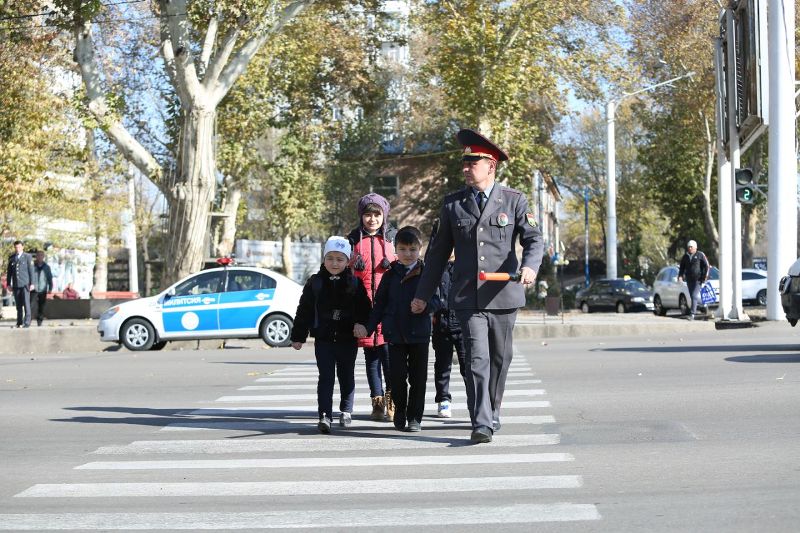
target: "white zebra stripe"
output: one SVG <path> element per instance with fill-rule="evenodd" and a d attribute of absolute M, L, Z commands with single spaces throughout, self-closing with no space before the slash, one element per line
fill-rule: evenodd
<path fill-rule="evenodd" d="M 346 436 L 347 430 L 339 431 L 334 427 L 334 437 L 320 435 L 316 438 L 295 438 L 240 440 L 177 440 L 135 441 L 130 444 L 100 447 L 92 453 L 101 455 L 122 454 L 142 455 L 147 454 L 178 454 L 189 453 L 212 454 L 279 452 L 317 452 L 369 450 L 426 449 L 435 449 L 472 446 L 468 434 L 457 437 L 436 436 L 435 439 L 427 440 L 423 434 L 394 433 L 386 437 L 367 438 L 356 436 Z M 554 445 L 560 443 L 560 435 L 553 434 L 503 435 L 502 433 L 494 436 L 493 442 L 481 445 L 494 448 Z"/>

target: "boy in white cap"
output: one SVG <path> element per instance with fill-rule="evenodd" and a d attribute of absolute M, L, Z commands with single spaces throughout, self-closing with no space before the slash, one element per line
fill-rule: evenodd
<path fill-rule="evenodd" d="M 347 239 L 337 236 L 328 238 L 324 248 L 323 263 L 318 273 L 311 276 L 305 285 L 298 306 L 291 334 L 292 348 L 300 350 L 310 333 L 315 339 L 314 348 L 319 374 L 317 389 L 319 422 L 318 427 L 319 431 L 326 434 L 331 432 L 334 379 L 338 376 L 341 397 L 339 407 L 340 412 L 339 425 L 344 428 L 351 425 L 355 386 L 354 370 L 357 352 L 357 344 L 353 329 L 368 320 L 371 309 L 371 303 L 361 280 L 355 277 L 348 266 L 351 254 L 351 246 Z"/>

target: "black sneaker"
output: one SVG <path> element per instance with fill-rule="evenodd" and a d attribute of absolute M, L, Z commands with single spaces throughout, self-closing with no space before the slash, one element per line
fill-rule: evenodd
<path fill-rule="evenodd" d="M 484 426 L 480 426 L 472 431 L 471 436 L 471 441 L 474 443 L 488 443 L 492 441 L 492 430 Z"/>
<path fill-rule="evenodd" d="M 321 433 L 325 434 L 329 434 L 331 431 L 331 426 L 332 422 L 331 418 L 327 417 L 328 416 L 320 417 L 318 424 L 318 429 Z"/>

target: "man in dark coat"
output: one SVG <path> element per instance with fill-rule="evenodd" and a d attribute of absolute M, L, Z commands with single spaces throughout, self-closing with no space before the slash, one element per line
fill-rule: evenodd
<path fill-rule="evenodd" d="M 42 325 L 44 318 L 45 307 L 47 300 L 47 295 L 52 291 L 53 285 L 53 278 L 51 270 L 49 266 L 45 261 L 44 251 L 36 251 L 34 266 L 33 290 L 32 299 L 35 304 L 35 312 L 38 327 Z"/>
<path fill-rule="evenodd" d="M 455 260 L 449 297 L 449 307 L 454 310 L 461 325 L 466 351 L 466 392 L 472 427 L 471 441 L 478 443 L 490 442 L 494 431 L 500 430 L 500 409 L 513 349 L 512 335 L 517 310 L 525 305 L 524 285 L 533 284 L 543 256 L 543 242 L 541 232 L 522 192 L 495 182 L 498 162 L 509 160 L 508 156 L 488 139 L 474 131 L 466 129 L 458 132 L 457 137 L 463 148 L 462 167 L 467 187 L 445 197 L 440 213 L 438 233 L 430 244 L 428 268 L 424 269 L 411 310 L 420 313 L 435 291 L 445 269 L 451 253 L 455 249 Z M 479 272 L 495 272 L 519 274 L 518 281 L 479 281 Z M 517 258 L 515 240 L 522 245 L 522 262 Z"/>
<path fill-rule="evenodd" d="M 17 314 L 16 327 L 23 327 L 28 328 L 31 322 L 30 291 L 33 290 L 34 272 L 34 267 L 33 260 L 30 254 L 24 252 L 23 243 L 17 239 L 14 243 L 15 253 L 9 257 L 7 269 L 7 275 L 8 283 L 12 288 L 16 304 Z"/>
<path fill-rule="evenodd" d="M 691 307 L 689 320 L 694 320 L 698 304 L 700 300 L 700 291 L 702 286 L 708 278 L 709 270 L 709 263 L 704 253 L 698 250 L 696 241 L 690 240 L 687 244 L 687 252 L 681 260 L 679 270 L 678 281 L 686 281 L 691 300 Z"/>

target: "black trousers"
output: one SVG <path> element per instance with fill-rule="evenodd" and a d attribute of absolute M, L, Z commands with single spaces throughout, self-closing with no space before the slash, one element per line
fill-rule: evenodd
<path fill-rule="evenodd" d="M 30 325 L 31 319 L 30 292 L 28 287 L 15 287 L 13 290 L 17 313 L 16 324 L 17 326 Z"/>
<path fill-rule="evenodd" d="M 340 396 L 339 409 L 342 413 L 346 412 L 351 413 L 353 409 L 355 386 L 354 370 L 357 352 L 356 340 L 354 339 L 343 342 L 335 342 L 315 340 L 315 356 L 319 374 L 317 389 L 318 413 L 320 417 L 325 416 L 332 418 L 333 394 L 336 377 L 339 382 Z"/>
<path fill-rule="evenodd" d="M 435 402 L 439 403 L 443 401 L 451 401 L 452 399 L 449 388 L 452 365 L 452 360 L 453 350 L 455 349 L 459 365 L 460 373 L 463 379 L 465 376 L 465 349 L 463 340 L 460 333 L 452 334 L 438 331 L 434 331 L 432 337 L 432 344 L 435 356 L 434 367 L 434 378 L 436 394 L 435 398 Z"/>
<path fill-rule="evenodd" d="M 392 398 L 395 405 L 395 415 L 394 419 L 396 427 L 407 420 L 421 421 L 424 412 L 425 402 L 425 392 L 427 377 L 428 353 L 428 343 L 398 344 L 390 343 L 389 350 Z"/>
<path fill-rule="evenodd" d="M 47 300 L 47 292 L 42 292 L 34 291 L 31 295 L 32 297 L 33 313 L 35 316 L 38 323 L 41 324 L 45 317 L 44 312 Z"/>

